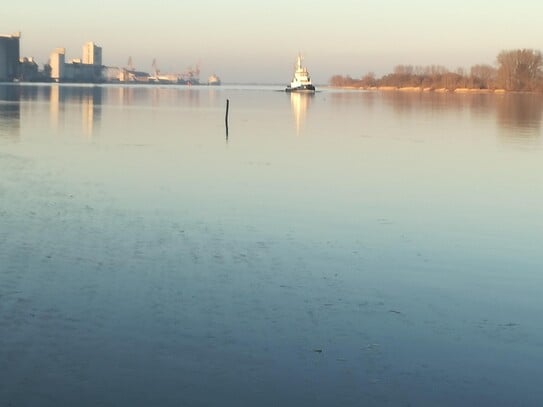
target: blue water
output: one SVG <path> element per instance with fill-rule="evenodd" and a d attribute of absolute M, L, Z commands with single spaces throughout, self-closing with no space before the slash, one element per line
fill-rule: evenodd
<path fill-rule="evenodd" d="M 48 86 L 0 85 L 0 405 L 14 406 L 285 405 L 310 406 L 436 406 L 538 406 L 543 398 L 542 269 L 543 138 L 541 129 L 543 98 L 537 95 L 449 94 L 323 90 L 313 95 L 290 95 L 271 87 Z M 225 131 L 225 100 L 230 100 L 228 138 Z"/>

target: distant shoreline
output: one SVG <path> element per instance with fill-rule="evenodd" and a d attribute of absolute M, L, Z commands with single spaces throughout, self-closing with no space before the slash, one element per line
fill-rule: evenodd
<path fill-rule="evenodd" d="M 376 86 L 372 87 L 362 86 L 343 86 L 322 84 L 316 86 L 321 89 L 331 89 L 353 91 L 372 91 L 385 92 L 416 93 L 434 93 L 445 94 L 449 93 L 462 94 L 541 94 L 541 92 L 533 91 L 525 91 L 498 89 L 458 88 L 453 89 L 445 88 L 422 87 L 410 86 L 403 87 L 389 86 Z M 140 86 L 152 88 L 153 87 L 174 87 L 190 89 L 191 88 L 228 88 L 228 86 L 254 86 L 281 87 L 284 85 L 278 84 L 243 84 L 239 83 L 231 84 L 226 83 L 219 86 L 215 86 L 204 83 L 200 83 L 192 85 L 186 84 L 149 83 L 133 82 L 100 82 L 96 83 L 90 82 L 33 82 L 20 81 L 16 82 L 0 82 L 0 86 L 68 86 L 94 87 L 101 86 L 116 86 L 127 87 Z M 283 88 L 277 91 L 284 91 Z"/>
<path fill-rule="evenodd" d="M 454 89 L 442 88 L 418 87 L 399 87 L 391 86 L 369 87 L 345 86 L 335 86 L 329 85 L 328 87 L 332 89 L 357 90 L 392 92 L 402 92 L 425 93 L 448 93 L 471 94 L 494 94 L 517 93 L 538 93 L 531 91 L 508 91 L 504 89 L 488 89 L 466 88 L 458 88 Z"/>

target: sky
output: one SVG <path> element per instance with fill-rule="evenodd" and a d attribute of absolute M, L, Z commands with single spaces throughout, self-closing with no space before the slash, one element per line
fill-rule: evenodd
<path fill-rule="evenodd" d="M 532 0 L 505 1 L 501 0 L 458 0 L 451 2 L 420 0 L 403 1 L 381 0 L 337 0 L 333 1 L 283 0 L 260 2 L 241 0 L 204 0 L 188 2 L 173 0 L 150 1 L 130 0 L 97 0 L 82 2 L 62 0 L 28 0 L 23 2 L 9 1 L 2 5 L 0 17 L 0 35 L 21 31 L 21 55 L 34 57 L 40 65 L 47 62 L 50 52 L 56 47 L 65 47 L 67 58 L 80 58 L 83 43 L 92 40 L 103 48 L 103 64 L 110 66 L 126 66 L 129 56 L 138 70 L 151 71 L 154 58 L 161 72 L 181 72 L 190 65 L 200 64 L 202 80 L 214 72 L 226 83 L 263 83 L 278 84 L 290 82 L 297 53 L 301 53 L 315 83 L 324 85 L 335 74 L 359 77 L 371 71 L 378 76 L 391 72 L 396 65 L 442 65 L 452 70 L 482 63 L 494 64 L 498 53 L 505 49 L 528 48 L 543 50 L 543 2 Z"/>

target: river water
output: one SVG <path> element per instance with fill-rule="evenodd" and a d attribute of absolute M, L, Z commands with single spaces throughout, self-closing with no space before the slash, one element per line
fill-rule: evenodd
<path fill-rule="evenodd" d="M 523 94 L 451 94 L 323 90 L 313 95 L 284 94 L 279 87 L 42 86 L 0 85 L 0 406 L 181 406 L 362 406 L 512 406 L 537 406 L 543 399 L 543 298 L 540 291 L 543 284 L 543 171 L 542 96 Z M 228 135 L 225 128 L 225 100 L 230 100 Z"/>

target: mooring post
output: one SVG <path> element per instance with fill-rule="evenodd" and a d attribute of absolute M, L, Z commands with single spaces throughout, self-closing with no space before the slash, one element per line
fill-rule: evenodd
<path fill-rule="evenodd" d="M 226 99 L 226 105 L 225 122 L 226 134 L 226 138 L 228 138 L 228 123 L 229 105 L 229 99 Z"/>

